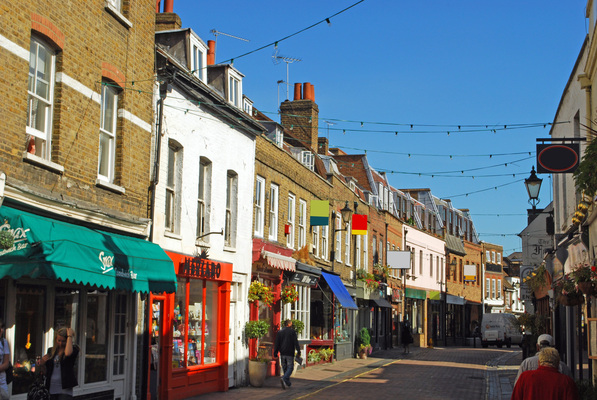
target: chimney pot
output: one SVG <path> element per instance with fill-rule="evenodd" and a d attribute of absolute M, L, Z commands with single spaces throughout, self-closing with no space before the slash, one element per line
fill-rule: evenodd
<path fill-rule="evenodd" d="M 173 11 L 173 0 L 165 0 L 164 3 L 164 12 L 168 13 L 172 13 Z"/>
<path fill-rule="evenodd" d="M 302 84 L 300 83 L 295 83 L 294 86 L 294 100 L 301 100 L 302 94 Z"/>
<path fill-rule="evenodd" d="M 310 99 L 314 102 L 315 102 L 314 89 L 314 85 L 311 84 L 310 87 Z"/>
<path fill-rule="evenodd" d="M 208 40 L 207 45 L 208 43 L 207 61 L 207 65 L 214 65 L 215 63 L 215 58 L 216 42 L 213 40 Z"/>
<path fill-rule="evenodd" d="M 305 82 L 303 85 L 303 97 L 301 97 L 305 100 L 310 99 L 311 91 L 310 86 L 311 88 L 311 84 L 309 82 Z"/>

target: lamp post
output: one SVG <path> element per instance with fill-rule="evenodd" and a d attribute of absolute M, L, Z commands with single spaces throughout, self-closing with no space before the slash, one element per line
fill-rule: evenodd
<path fill-rule="evenodd" d="M 336 233 L 338 232 L 347 231 L 348 227 L 348 223 L 349 223 L 353 213 L 353 210 L 350 209 L 348 205 L 348 201 L 346 201 L 345 206 L 340 211 L 342 220 L 344 224 L 344 229 L 336 229 L 336 212 L 332 210 L 332 218 L 333 222 L 332 227 L 332 233 L 333 243 L 331 252 L 330 256 L 331 262 L 332 272 L 334 272 L 335 255 L 336 243 Z"/>
<path fill-rule="evenodd" d="M 540 190 L 542 182 L 542 179 L 537 177 L 534 166 L 533 166 L 531 171 L 531 175 L 526 179 L 524 183 L 529 197 L 529 202 L 532 206 L 532 210 L 528 210 L 528 222 L 530 223 L 535 217 L 537 213 L 536 209 L 536 205 L 540 202 L 539 195 Z"/>

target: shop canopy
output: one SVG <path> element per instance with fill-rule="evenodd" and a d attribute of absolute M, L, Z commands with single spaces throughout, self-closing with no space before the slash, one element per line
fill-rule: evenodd
<path fill-rule="evenodd" d="M 320 272 L 328 284 L 330 288 L 337 298 L 342 306 L 343 307 L 349 309 L 358 309 L 358 308 L 348 292 L 346 288 L 342 282 L 339 276 L 324 272 Z"/>
<path fill-rule="evenodd" d="M 23 277 L 56 279 L 65 282 L 95 286 L 104 289 L 119 289 L 137 292 L 166 292 L 171 293 L 176 291 L 176 277 L 172 262 L 165 252 L 156 244 L 143 240 L 93 229 L 36 215 L 2 205 L 0 209 L 0 232 L 10 232 L 14 240 L 13 247 L 0 251 L 0 278 L 7 276 L 17 279 Z"/>

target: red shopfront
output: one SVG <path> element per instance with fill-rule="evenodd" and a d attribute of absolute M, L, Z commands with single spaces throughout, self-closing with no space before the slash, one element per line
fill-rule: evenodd
<path fill-rule="evenodd" d="M 178 285 L 176 294 L 151 295 L 148 319 L 151 327 L 151 342 L 149 358 L 149 372 L 148 399 L 175 400 L 216 391 L 227 391 L 229 386 L 228 377 L 230 286 L 232 279 L 232 264 L 165 251 L 173 261 Z"/>

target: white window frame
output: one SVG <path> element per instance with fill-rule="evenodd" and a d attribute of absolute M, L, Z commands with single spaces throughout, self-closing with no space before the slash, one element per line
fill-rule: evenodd
<path fill-rule="evenodd" d="M 329 233 L 330 231 L 329 226 L 325 225 L 326 226 L 322 226 L 321 233 L 321 240 L 322 238 L 321 247 L 321 256 L 323 260 L 327 260 L 329 259 L 328 254 L 329 256 Z"/>
<path fill-rule="evenodd" d="M 269 219 L 269 234 L 268 236 L 270 240 L 277 241 L 278 237 L 278 204 L 279 186 L 275 184 L 270 184 L 270 196 Z"/>
<path fill-rule="evenodd" d="M 497 287 L 496 296 L 499 300 L 500 299 L 502 298 L 501 293 L 502 287 L 501 280 L 499 279 L 497 279 Z"/>
<path fill-rule="evenodd" d="M 120 12 L 122 12 L 122 0 L 106 0 L 107 3 L 115 9 Z"/>
<path fill-rule="evenodd" d="M 501 253 L 496 253 L 496 263 L 501 265 L 502 261 L 501 260 Z"/>
<path fill-rule="evenodd" d="M 298 249 L 302 249 L 306 244 L 306 226 L 307 208 L 307 204 L 305 200 L 299 198 L 299 204 L 298 227 L 299 231 L 298 234 Z"/>
<path fill-rule="evenodd" d="M 181 184 L 181 171 L 183 152 L 182 154 L 183 148 L 172 140 L 168 145 L 168 154 L 167 158 L 168 164 L 168 169 L 166 181 L 165 220 L 164 218 L 166 231 L 173 233 L 178 233 L 180 226 L 180 215 L 179 211 Z"/>
<path fill-rule="evenodd" d="M 486 286 L 485 291 L 485 298 L 488 299 L 490 298 L 491 282 L 490 278 L 486 278 L 486 283 L 485 281 Z"/>
<path fill-rule="evenodd" d="M 295 243 L 295 235 L 296 213 L 296 198 L 294 194 L 290 193 L 289 192 L 287 204 L 288 208 L 287 213 L 287 225 L 289 225 L 289 232 L 286 237 L 286 244 L 288 248 L 294 249 Z"/>
<path fill-rule="evenodd" d="M 224 233 L 224 237 L 225 245 L 229 247 L 235 247 L 236 242 L 237 220 L 236 213 L 237 215 L 238 191 L 238 174 L 232 170 L 228 170 L 226 178 L 226 205 Z"/>
<path fill-rule="evenodd" d="M 241 110 L 242 104 L 242 77 L 232 69 L 228 69 L 228 101 L 235 106 Z"/>
<path fill-rule="evenodd" d="M 301 154 L 301 161 L 303 165 L 304 165 L 312 171 L 314 170 L 314 156 L 312 152 L 310 151 L 302 151 Z"/>
<path fill-rule="evenodd" d="M 202 236 L 210 231 L 210 220 L 209 216 L 210 204 L 210 197 L 211 167 L 211 163 L 208 159 L 201 157 L 199 165 L 197 199 L 197 230 L 196 228 L 197 239 L 203 242 L 209 242 L 209 236 Z"/>
<path fill-rule="evenodd" d="M 255 210 L 254 233 L 255 237 L 264 238 L 264 230 L 265 214 L 264 210 L 265 204 L 265 178 L 257 175 L 255 186 L 255 200 L 254 204 Z"/>
<path fill-rule="evenodd" d="M 299 340 L 310 340 L 310 315 L 311 293 L 311 288 L 308 286 L 300 285 L 296 285 L 296 288 L 299 295 L 298 300 L 294 303 L 284 305 L 282 311 L 282 319 L 297 319 L 304 323 L 304 329 L 298 337 Z"/>
<path fill-rule="evenodd" d="M 30 70 L 35 64 L 33 75 L 30 71 L 28 80 L 28 108 L 26 132 L 35 143 L 35 155 L 46 160 L 51 160 L 51 147 L 52 125 L 54 102 L 56 55 L 55 51 L 47 43 L 40 39 L 35 37 L 31 37 L 30 52 Z M 39 78 L 40 74 L 38 71 L 40 52 L 45 52 L 47 59 L 47 64 L 49 64 L 49 70 L 46 77 L 44 72 L 43 74 L 46 79 Z M 41 103 L 45 111 L 41 125 L 35 123 L 37 111 L 40 107 L 33 109 L 34 102 Z M 37 94 L 37 90 L 40 85 L 47 85 L 47 96 L 41 96 Z M 29 139 L 26 144 L 29 146 Z"/>
<path fill-rule="evenodd" d="M 204 82 L 206 82 L 206 78 L 207 50 L 208 50 L 204 43 L 192 34 L 190 37 L 190 42 L 191 56 L 189 61 L 191 73 L 199 79 Z"/>
<path fill-rule="evenodd" d="M 486 263 L 490 263 L 491 262 L 491 258 L 490 251 L 488 250 L 486 250 Z"/>
<path fill-rule="evenodd" d="M 101 89 L 101 111 L 98 156 L 98 179 L 111 183 L 114 183 L 115 169 L 117 131 L 119 90 L 118 90 L 107 82 L 102 82 Z M 106 113 L 110 107 L 111 117 L 107 122 Z M 104 151 L 108 153 L 104 160 Z M 111 107 L 108 105 L 111 99 L 112 101 Z M 101 144 L 105 142 L 105 146 Z"/>
<path fill-rule="evenodd" d="M 335 261 L 340 262 L 342 262 L 341 249 L 341 232 L 337 232 L 341 229 L 341 217 L 338 212 L 336 215 L 336 219 L 335 223 L 336 225 L 335 244 Z"/>
<path fill-rule="evenodd" d="M 493 251 L 491 253 L 491 261 L 494 265 L 496 261 L 496 253 L 497 252 Z"/>
<path fill-rule="evenodd" d="M 493 279 L 491 281 L 492 286 L 491 289 L 491 298 L 494 299 L 496 298 L 496 281 L 497 280 Z"/>
<path fill-rule="evenodd" d="M 361 239 L 363 235 L 355 235 L 355 268 L 360 269 L 361 267 Z"/>
<path fill-rule="evenodd" d="M 318 226 L 312 226 L 312 252 L 315 257 L 319 258 L 319 239 L 320 227 Z"/>
<path fill-rule="evenodd" d="M 366 233 L 363 238 L 363 268 L 366 270 L 368 270 L 369 261 L 368 254 L 368 233 Z"/>
<path fill-rule="evenodd" d="M 350 220 L 346 227 L 345 236 L 345 254 L 344 252 L 345 258 L 345 264 L 348 266 L 352 265 L 351 264 L 351 259 L 350 255 L 351 249 L 351 222 Z"/>

